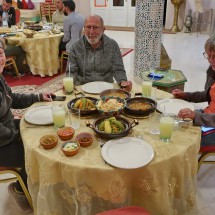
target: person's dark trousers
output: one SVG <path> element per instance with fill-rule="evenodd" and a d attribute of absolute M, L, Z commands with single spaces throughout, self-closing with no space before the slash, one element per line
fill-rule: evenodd
<path fill-rule="evenodd" d="M 66 46 L 67 42 L 65 42 L 61 41 L 59 45 L 59 56 L 61 56 L 61 53 L 64 51 L 66 51 Z"/>
<path fill-rule="evenodd" d="M 21 46 L 11 45 L 7 45 L 6 50 L 5 48 L 5 53 L 6 57 L 11 56 L 15 56 L 15 62 L 17 66 L 19 73 L 22 74 L 30 71 L 26 71 L 29 69 L 28 65 L 23 63 L 25 59 L 25 53 Z"/>
<path fill-rule="evenodd" d="M 27 175 L 25 171 L 25 170 L 24 149 L 22 139 L 21 141 L 21 136 L 18 140 L 11 143 L 7 145 L 0 147 L 0 166 L 3 167 L 17 167 L 21 168 L 20 172 L 20 176 L 21 176 L 27 188 Z M 16 184 L 16 188 L 17 190 L 22 192 L 22 189 L 20 184 L 17 180 Z M 15 119 L 14 121 L 17 128 L 18 130 L 20 121 L 19 119 Z"/>

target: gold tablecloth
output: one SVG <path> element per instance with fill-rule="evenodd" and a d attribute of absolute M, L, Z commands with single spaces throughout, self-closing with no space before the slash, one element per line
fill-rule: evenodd
<path fill-rule="evenodd" d="M 15 37 L 17 36 L 7 38 L 9 44 L 14 44 L 14 43 L 21 46 L 26 53 L 26 59 L 31 71 L 34 75 L 39 75 L 42 77 L 49 76 L 53 76 L 53 75 L 58 73 L 59 65 L 58 53 L 59 51 L 59 44 L 63 35 L 63 33 L 59 34 L 56 34 L 44 37 L 36 38 L 29 38 Z"/>
<path fill-rule="evenodd" d="M 101 149 L 98 141 L 95 137 L 93 144 L 86 148 L 81 148 L 78 154 L 73 157 L 66 157 L 60 149 L 62 141 L 60 141 L 54 149 L 46 150 L 41 147 L 38 140 L 44 135 L 49 134 L 56 134 L 56 131 L 52 125 L 46 126 L 36 126 L 29 124 L 23 119 L 21 121 L 21 134 L 24 142 L 29 191 L 32 196 L 35 214 L 54 215 L 70 214 L 75 215 L 94 215 L 99 212 L 103 211 L 116 207 L 120 207 L 128 205 L 137 205 L 142 206 L 148 210 L 152 215 L 179 215 L 188 214 L 195 209 L 195 203 L 197 164 L 197 159 L 200 143 L 200 136 L 201 132 L 199 127 L 179 128 L 174 130 L 171 143 L 167 144 L 159 140 L 159 136 L 150 134 L 149 131 L 151 125 L 155 126 L 159 123 L 156 120 L 157 112 L 153 116 L 147 119 L 139 119 L 140 124 L 132 129 L 133 134 L 140 132 L 145 141 L 152 145 L 155 151 L 155 155 L 151 163 L 143 167 L 136 169 L 124 169 L 116 168 L 104 162 L 101 153 Z M 85 126 L 85 119 L 81 119 L 81 128 L 75 131 L 75 136 L 81 132 L 86 131 L 93 133 L 91 129 Z M 163 91 L 157 90 L 157 97 L 162 98 L 170 98 L 171 95 Z M 69 100 L 74 99 L 74 95 L 70 95 L 65 102 L 66 105 Z M 29 108 L 44 104 L 45 103 L 38 103 Z M 87 119 L 92 123 L 95 119 Z M 62 91 L 58 91 L 58 95 L 62 94 Z M 51 105 L 50 103 L 46 103 L 45 105 Z M 138 87 L 137 91 L 141 91 Z"/>

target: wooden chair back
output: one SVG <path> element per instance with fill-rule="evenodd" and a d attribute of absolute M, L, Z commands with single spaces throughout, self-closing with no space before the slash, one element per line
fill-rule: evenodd
<path fill-rule="evenodd" d="M 52 22 L 52 16 L 55 11 L 57 11 L 57 8 L 55 4 L 50 4 L 49 7 L 51 20 Z"/>
<path fill-rule="evenodd" d="M 40 13 L 41 19 L 42 21 L 44 17 L 46 20 L 46 21 L 51 22 L 50 11 L 50 4 L 48 3 L 40 3 Z"/>

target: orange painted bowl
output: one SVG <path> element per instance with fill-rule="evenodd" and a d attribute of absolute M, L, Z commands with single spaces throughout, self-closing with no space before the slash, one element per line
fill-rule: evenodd
<path fill-rule="evenodd" d="M 91 133 L 87 132 L 83 132 L 79 134 L 78 134 L 75 139 L 77 143 L 78 142 L 82 147 L 87 147 L 91 145 L 93 141 L 93 137 Z"/>
<path fill-rule="evenodd" d="M 57 131 L 57 133 L 61 140 L 66 141 L 72 139 L 73 135 L 74 137 L 75 130 L 71 127 L 62 127 L 64 128 L 59 128 Z"/>
<path fill-rule="evenodd" d="M 54 148 L 57 144 L 58 140 L 58 137 L 55 135 L 46 135 L 40 138 L 40 143 L 43 147 L 45 149 L 50 149 Z"/>
<path fill-rule="evenodd" d="M 62 152 L 67 156 L 72 156 L 76 155 L 79 151 L 80 147 L 80 144 L 77 142 L 73 141 L 70 141 L 63 143 L 61 147 Z"/>

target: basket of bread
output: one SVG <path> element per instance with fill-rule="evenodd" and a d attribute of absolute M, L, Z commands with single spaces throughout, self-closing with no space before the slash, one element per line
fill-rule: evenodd
<path fill-rule="evenodd" d="M 24 29 L 23 32 L 26 36 L 28 38 L 33 38 L 33 37 L 36 32 L 36 31 L 28 29 Z"/>

